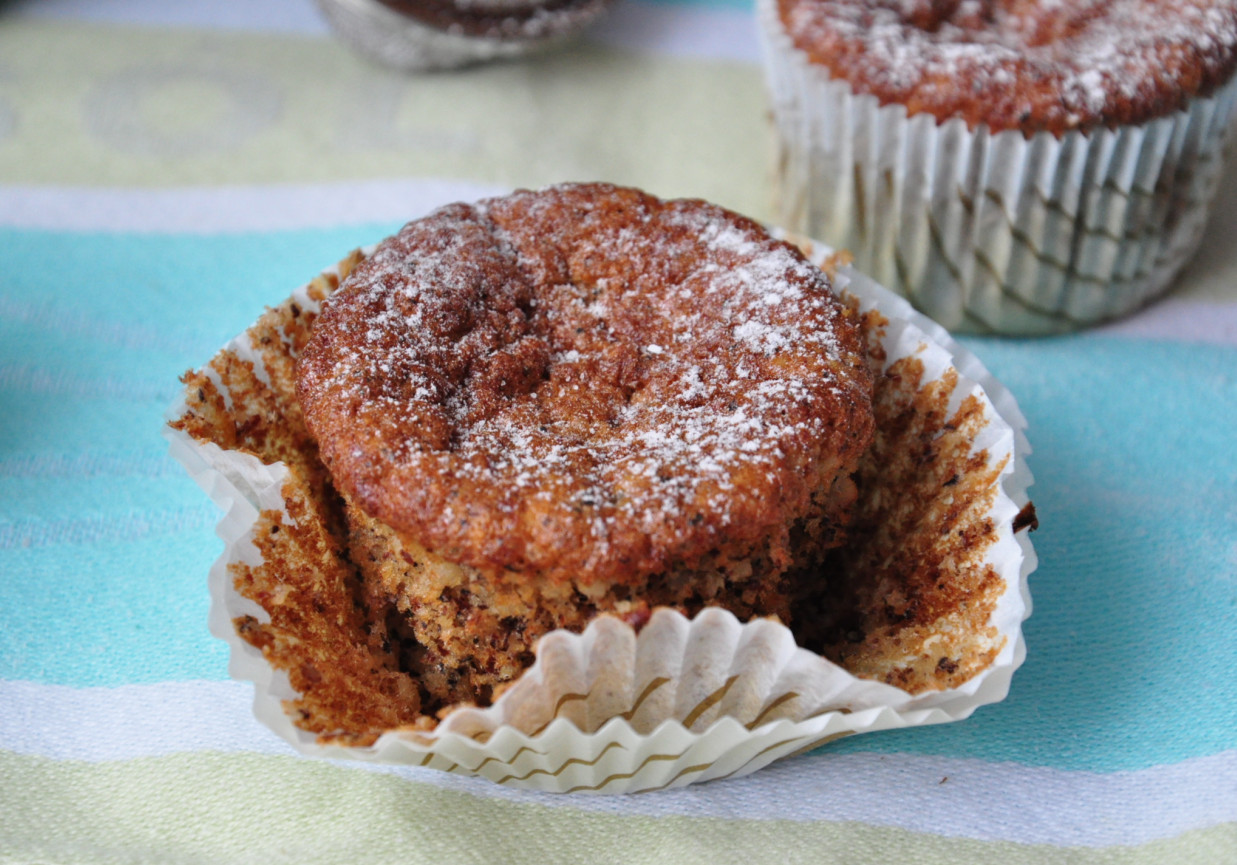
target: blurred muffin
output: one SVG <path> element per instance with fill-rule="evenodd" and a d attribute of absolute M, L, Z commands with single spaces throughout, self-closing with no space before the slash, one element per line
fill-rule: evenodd
<path fill-rule="evenodd" d="M 446 69 L 492 60 L 516 57 L 560 43 L 591 25 L 614 0 L 410 0 L 318 0 L 319 7 L 340 36 L 363 54 L 386 65 L 410 71 Z"/>
<path fill-rule="evenodd" d="M 1028 0 L 760 0 L 760 18 L 779 147 L 779 216 L 787 225 L 854 253 L 857 267 L 908 297 L 919 308 L 950 329 L 1021 334 L 1062 332 L 1129 313 L 1164 291 L 1198 245 L 1219 174 L 1237 92 L 1231 82 L 1237 61 L 1237 4 L 1231 0 L 1090 0 L 1078 4 Z"/>

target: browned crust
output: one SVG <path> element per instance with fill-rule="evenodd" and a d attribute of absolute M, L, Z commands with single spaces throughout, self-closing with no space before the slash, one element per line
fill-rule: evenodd
<path fill-rule="evenodd" d="M 598 16 L 614 0 L 522 0 L 490 0 L 486 2 L 460 2 L 456 0 L 377 0 L 390 9 L 435 29 L 466 36 L 514 41 L 542 39 L 572 32 Z"/>
<path fill-rule="evenodd" d="M 364 511 L 451 561 L 488 571 L 502 568 L 525 579 L 635 584 L 655 573 L 705 571 L 716 558 L 739 559 L 775 540 L 783 569 L 794 558 L 789 535 L 797 521 L 818 518 L 814 496 L 851 470 L 871 436 L 870 386 L 858 330 L 820 271 L 748 219 L 700 201 L 668 201 L 605 184 L 584 183 L 450 207 L 410 224 L 360 265 L 326 306 L 298 364 L 297 396 L 335 484 Z"/>
<path fill-rule="evenodd" d="M 855 92 L 874 95 L 882 105 L 903 104 L 911 115 L 927 113 L 942 121 L 959 116 L 973 129 L 982 124 L 994 132 L 1017 129 L 1028 135 L 1044 130 L 1059 135 L 1069 130 L 1140 124 L 1182 109 L 1193 98 L 1207 96 L 1230 79 L 1237 65 L 1237 2 L 1208 0 L 1096 0 L 1047 4 L 1031 0 L 919 0 L 913 3 L 884 0 L 777 0 L 778 14 L 794 45 L 835 79 L 847 81 Z"/>

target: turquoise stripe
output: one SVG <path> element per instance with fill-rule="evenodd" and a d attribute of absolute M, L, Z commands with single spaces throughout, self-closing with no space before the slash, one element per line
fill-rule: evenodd
<path fill-rule="evenodd" d="M 374 242 L 398 226 L 383 223 L 334 229 L 198 236 L 56 232 L 0 228 L 0 259 L 7 267 L 0 289 L 0 395 L 6 410 L 0 413 L 0 459 L 9 460 L 41 456 L 75 457 L 88 450 L 124 450 L 138 447 L 161 455 L 165 448 L 159 436 L 162 415 L 178 390 L 177 376 L 207 360 L 222 344 L 249 325 L 265 307 L 275 303 L 354 247 Z M 53 276 L 47 262 L 56 262 Z"/>
<path fill-rule="evenodd" d="M 21 329 L 8 323 L 0 341 L 0 362 L 28 363 L 24 355 L 34 347 L 43 362 L 68 340 L 80 340 L 86 347 L 74 351 L 131 350 L 117 355 L 143 359 L 142 378 L 159 380 L 169 368 L 177 373 L 209 356 L 219 345 L 249 325 L 265 305 L 273 304 L 356 246 L 374 242 L 399 227 L 395 222 L 337 228 L 204 236 L 133 233 L 89 233 L 0 228 L 0 260 L 6 263 L 0 294 L 6 306 L 22 309 L 33 332 L 14 342 L 12 335 Z M 7 323 L 16 317 L 7 308 L 3 317 Z"/>
<path fill-rule="evenodd" d="M 115 514 L 112 528 L 120 536 L 103 542 L 0 550 L 0 678 L 79 686 L 137 684 L 174 680 L 226 678 L 227 653 L 223 643 L 208 635 L 206 573 L 223 546 L 213 535 L 210 505 L 196 510 L 196 524 L 192 529 L 167 532 L 171 514 L 154 513 L 163 519 L 145 523 L 140 516 Z"/>
<path fill-rule="evenodd" d="M 176 366 L 188 348 L 198 347 L 208 355 L 219 346 L 210 344 L 202 334 L 184 334 L 184 338 L 168 345 L 139 344 L 118 345 L 105 339 L 40 321 L 22 321 L 15 316 L 0 321 L 0 344 L 5 345 L 4 354 L 19 362 L 0 373 L 0 389 L 60 395 L 109 395 L 136 396 L 151 394 L 162 396 L 172 389 L 160 373 Z"/>
<path fill-rule="evenodd" d="M 158 429 L 177 374 L 197 363 L 322 266 L 391 229 L 390 225 L 199 237 L 0 230 L 0 255 L 7 269 L 0 302 L 36 309 L 20 342 L 0 341 L 0 467 L 17 467 L 0 474 L 0 537 L 31 540 L 0 547 L 0 677 L 82 686 L 225 676 L 223 647 L 206 634 L 205 574 L 219 551 L 206 499 L 186 477 L 152 468 L 166 458 Z M 1017 396 L 1030 422 L 1035 499 L 1044 526 L 1034 537 L 1042 564 L 1031 582 L 1036 612 L 1026 627 L 1030 655 L 1007 701 L 962 724 L 855 738 L 832 746 L 838 750 L 902 751 L 1105 771 L 1140 768 L 1237 747 L 1237 627 L 1232 578 L 1237 547 L 1237 377 L 1237 349 L 1082 337 L 1045 341 L 972 340 L 968 343 Z M 75 321 L 68 336 L 56 326 L 56 310 Z M 21 466 L 51 465 L 44 481 Z M 100 321 L 97 337 L 80 324 L 89 317 Z M 73 358 L 57 356 L 76 340 L 82 347 Z M 110 466 L 105 477 L 87 478 L 98 463 Z M 146 348 L 143 334 L 170 334 Z M 58 261 L 56 279 L 48 277 L 48 260 Z"/>
<path fill-rule="evenodd" d="M 63 523 L 74 521 L 109 519 L 119 514 L 175 511 L 194 501 L 205 501 L 204 497 L 192 491 L 197 487 L 186 488 L 187 478 L 182 470 L 180 475 L 150 476 L 124 476 L 0 477 L 0 525 L 35 524 L 42 521 Z"/>
<path fill-rule="evenodd" d="M 0 457 L 6 461 L 43 457 L 76 458 L 95 449 L 110 451 L 138 447 L 151 456 L 166 449 L 158 435 L 161 419 L 177 390 L 176 373 L 169 371 L 171 384 L 140 399 L 98 398 L 42 393 L 21 393 L 0 386 Z"/>

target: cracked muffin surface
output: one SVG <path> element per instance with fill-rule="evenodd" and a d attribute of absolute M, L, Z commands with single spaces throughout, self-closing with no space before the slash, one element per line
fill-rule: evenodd
<path fill-rule="evenodd" d="M 334 482 L 363 511 L 450 561 L 485 569 L 503 569 L 546 580 L 631 582 L 653 572 L 696 567 L 724 548 L 761 545 L 769 533 L 809 515 L 813 498 L 852 468 L 871 436 L 870 380 L 857 327 L 833 296 L 824 273 L 746 219 L 699 201 L 660 201 L 640 192 L 583 184 L 447 208 L 407 226 L 360 265 L 327 304 L 298 365 L 298 397 Z"/>
<path fill-rule="evenodd" d="M 793 604 L 828 550 L 840 544 L 856 491 L 851 477 L 872 436 L 871 381 L 858 324 L 831 292 L 827 275 L 751 221 L 703 201 L 664 201 L 631 189 L 587 183 L 442 208 L 380 244 L 328 301 L 297 364 L 297 395 L 325 466 L 346 501 L 353 554 L 374 604 L 393 604 L 406 639 L 406 664 L 424 671 L 428 689 L 441 701 L 483 700 L 530 662 L 536 637 L 556 628 L 580 630 L 599 612 L 613 612 L 639 624 L 659 604 L 692 613 L 707 605 L 724 606 L 743 618 L 772 614 L 789 623 Z"/>

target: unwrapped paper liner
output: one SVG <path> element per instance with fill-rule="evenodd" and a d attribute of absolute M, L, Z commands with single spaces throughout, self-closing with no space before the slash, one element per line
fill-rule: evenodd
<path fill-rule="evenodd" d="M 939 122 L 929 112 L 908 116 L 905 105 L 881 105 L 875 96 L 857 93 L 795 47 L 779 18 L 776 0 L 758 0 L 758 12 L 778 153 L 778 219 L 783 225 L 851 252 L 859 269 L 911 299 L 914 305 L 950 330 L 1034 335 L 1069 331 L 1128 314 L 1163 293 L 1200 243 L 1223 164 L 1237 100 L 1237 78 L 1207 98 L 1192 99 L 1185 110 L 1138 125 L 1026 136 L 1018 129 L 991 134 L 983 124 L 971 131 L 961 117 Z"/>
<path fill-rule="evenodd" d="M 881 682 L 860 679 L 821 656 L 797 647 L 789 628 L 769 619 L 740 623 L 730 612 L 708 608 L 691 619 L 661 608 L 638 633 L 613 616 L 600 616 L 581 634 L 555 630 L 538 642 L 536 662 L 488 708 L 457 707 L 432 731 L 395 730 L 383 734 L 371 748 L 324 745 L 294 724 L 282 701 L 297 698 L 285 672 L 272 669 L 259 650 L 239 637 L 232 621 L 247 615 L 269 622 L 267 612 L 235 591 L 231 563 L 259 563 L 252 532 L 262 510 L 286 511 L 281 489 L 288 470 L 167 428 L 172 454 L 226 513 L 217 529 L 227 548 L 210 571 L 210 632 L 230 644 L 230 675 L 255 683 L 255 715 L 306 755 L 409 764 L 486 777 L 503 785 L 548 791 L 629 792 L 654 790 L 740 775 L 849 734 L 961 720 L 980 706 L 1002 700 L 1026 652 L 1020 624 L 1031 613 L 1027 578 L 1037 562 L 1026 532 L 1014 533 L 1014 518 L 1028 502 L 1025 423 L 1012 395 L 942 328 L 911 309 L 906 302 L 850 268 L 840 268 L 833 284 L 857 298 L 862 311 L 875 308 L 888 320 L 883 339 L 887 365 L 907 355 L 922 359 L 929 382 L 952 366 L 960 373 L 950 412 L 969 394 L 979 395 L 987 422 L 971 451 L 988 450 L 990 466 L 1005 461 L 990 517 L 1000 529 L 985 558 L 1005 584 L 989 622 L 998 651 L 990 665 L 959 687 L 913 695 Z M 263 375 L 261 358 L 243 334 L 226 346 Z M 292 297 L 305 310 L 320 307 L 303 288 Z M 183 399 L 168 412 L 171 420 L 188 411 Z M 828 250 L 817 245 L 811 257 L 820 262 Z"/>

